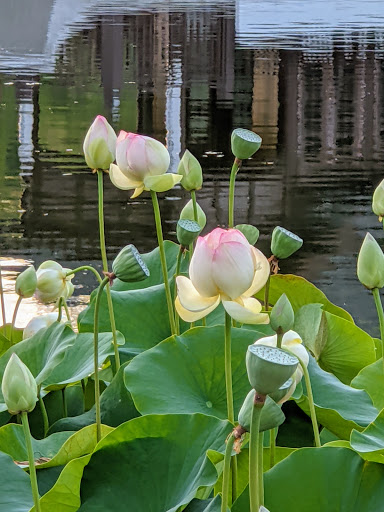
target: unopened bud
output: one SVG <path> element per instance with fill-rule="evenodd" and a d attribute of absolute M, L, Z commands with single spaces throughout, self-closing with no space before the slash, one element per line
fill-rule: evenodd
<path fill-rule="evenodd" d="M 30 412 L 34 409 L 37 399 L 37 384 L 32 374 L 28 368 L 14 352 L 7 363 L 3 376 L 2 385 L 2 392 L 6 406 L 11 415 L 15 415 L 24 412 Z"/>
<path fill-rule="evenodd" d="M 16 280 L 15 286 L 15 290 L 18 295 L 23 298 L 27 298 L 32 297 L 35 292 L 37 284 L 37 277 L 35 269 L 33 266 L 31 266 L 19 274 Z"/>
<path fill-rule="evenodd" d="M 189 150 L 185 150 L 182 158 L 180 161 L 177 172 L 183 176 L 181 183 L 184 189 L 189 191 L 193 190 L 197 190 L 201 189 L 203 181 L 202 170 L 200 163 L 197 159 Z"/>
<path fill-rule="evenodd" d="M 111 163 L 115 161 L 116 147 L 116 143 L 117 137 L 113 129 L 102 115 L 98 115 L 90 127 L 84 140 L 83 149 L 87 165 L 92 169 L 100 169 L 105 170 L 109 169 Z"/>
<path fill-rule="evenodd" d="M 245 129 L 241 128 L 237 128 L 232 132 L 231 139 L 231 147 L 233 155 L 240 160 L 244 160 L 249 158 L 260 148 L 262 140 L 261 137 L 252 131 Z"/>
<path fill-rule="evenodd" d="M 285 416 L 281 409 L 274 400 L 268 397 L 267 398 L 261 411 L 260 424 L 259 431 L 261 432 L 266 431 L 279 426 L 284 422 Z M 254 405 L 254 400 L 256 391 L 253 388 L 247 395 L 239 412 L 238 419 L 239 425 L 248 432 L 250 431 L 252 412 Z"/>
<path fill-rule="evenodd" d="M 294 312 L 291 304 L 286 294 L 282 294 L 274 306 L 271 312 L 270 319 L 270 324 L 272 329 L 278 334 L 283 334 L 288 331 L 291 330 L 294 324 Z"/>
<path fill-rule="evenodd" d="M 384 180 L 382 180 L 375 190 L 373 195 L 372 204 L 372 209 L 374 213 L 378 216 L 380 221 L 381 221 L 384 216 Z"/>
<path fill-rule="evenodd" d="M 192 220 L 194 221 L 195 220 L 194 216 L 194 212 L 192 198 L 184 207 L 181 212 L 180 215 L 180 219 Z M 205 226 L 206 224 L 206 216 L 204 212 L 198 203 L 197 204 L 197 221 L 200 226 L 201 231 Z"/>
<path fill-rule="evenodd" d="M 277 225 L 273 231 L 272 235 L 271 244 L 271 251 L 274 256 L 278 259 L 284 259 L 290 256 L 299 249 L 300 249 L 303 244 L 303 240 L 298 236 L 284 228 Z"/>
<path fill-rule="evenodd" d="M 376 241 L 370 233 L 367 233 L 360 250 L 357 262 L 357 275 L 360 282 L 368 289 L 381 288 L 384 286 L 384 255 L 382 250 Z"/>

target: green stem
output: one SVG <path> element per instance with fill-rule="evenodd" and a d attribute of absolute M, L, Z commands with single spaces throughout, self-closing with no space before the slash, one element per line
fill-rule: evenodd
<path fill-rule="evenodd" d="M 71 319 L 70 312 L 66 301 L 64 298 L 63 303 L 64 308 L 67 318 L 67 319 L 71 324 Z"/>
<path fill-rule="evenodd" d="M 206 326 L 206 317 L 203 317 L 202 320 L 202 326 Z"/>
<path fill-rule="evenodd" d="M 159 247 L 160 257 L 165 289 L 166 298 L 168 310 L 171 333 L 175 335 L 176 331 L 174 316 L 174 312 L 172 299 L 168 277 L 166 258 L 162 231 L 160 210 L 156 192 L 151 190 L 151 196 L 152 200 L 155 219 L 156 229 Z"/>
<path fill-rule="evenodd" d="M 277 348 L 281 348 L 282 347 L 283 335 L 282 333 L 276 333 L 277 335 Z"/>
<path fill-rule="evenodd" d="M 68 276 L 76 274 L 76 273 L 84 270 L 88 270 L 92 272 L 95 276 L 97 279 L 100 284 L 102 280 L 102 279 L 99 273 L 96 269 L 91 266 L 85 265 L 83 265 L 67 272 L 66 276 Z"/>
<path fill-rule="evenodd" d="M 269 274 L 268 279 L 265 285 L 264 296 L 264 307 L 265 311 L 269 311 L 269 298 L 270 282 L 271 274 Z"/>
<path fill-rule="evenodd" d="M 29 468 L 33 499 L 34 500 L 35 512 L 41 512 L 40 503 L 40 499 L 37 482 L 36 471 L 34 456 L 29 425 L 27 412 L 23 411 L 21 414 L 22 423 L 23 427 L 26 444 L 28 454 Z"/>
<path fill-rule="evenodd" d="M 231 465 L 232 485 L 232 504 L 236 501 L 237 497 L 237 473 L 238 475 L 237 468 L 237 458 L 236 454 L 232 457 L 231 461 Z"/>
<path fill-rule="evenodd" d="M 259 495 L 260 505 L 264 505 L 264 489 L 263 476 L 263 472 L 264 438 L 264 432 L 260 433 L 259 434 L 258 459 L 258 474 L 259 484 L 258 482 Z"/>
<path fill-rule="evenodd" d="M 62 310 L 63 302 L 64 298 L 62 297 L 61 296 L 58 300 L 57 304 L 58 310 L 58 315 L 57 322 L 61 322 L 62 318 Z"/>
<path fill-rule="evenodd" d="M 66 389 L 65 387 L 61 389 L 62 398 L 63 410 L 63 417 L 66 418 L 68 417 L 67 403 L 65 393 L 65 389 Z"/>
<path fill-rule="evenodd" d="M 261 412 L 264 404 L 256 403 L 253 407 L 250 433 L 249 448 L 249 486 L 250 508 L 250 512 L 259 512 L 260 505 L 259 486 L 259 458 L 258 454 L 259 448 L 259 432 Z"/>
<path fill-rule="evenodd" d="M 46 437 L 49 429 L 49 421 L 47 411 L 43 400 L 41 396 L 41 392 L 39 387 L 38 391 L 38 395 L 39 403 L 43 420 L 44 439 Z"/>
<path fill-rule="evenodd" d="M 2 278 L 1 263 L 0 266 L 0 293 L 1 307 L 3 324 L 5 327 L 6 323 L 6 314 L 5 305 L 4 294 Z"/>
<path fill-rule="evenodd" d="M 231 318 L 228 313 L 225 313 L 225 375 L 226 387 L 227 409 L 228 420 L 232 423 L 234 423 L 233 391 L 232 388 L 232 378 L 231 355 Z"/>
<path fill-rule="evenodd" d="M 269 430 L 270 434 L 270 468 L 274 467 L 275 463 L 276 445 L 276 430 L 277 429 L 273 428 Z"/>
<path fill-rule="evenodd" d="M 192 200 L 194 217 L 194 221 L 198 223 L 198 214 L 196 196 L 196 192 L 195 190 L 191 190 L 190 192 Z"/>
<path fill-rule="evenodd" d="M 230 179 L 229 192 L 228 215 L 228 227 L 233 229 L 234 225 L 234 206 L 235 190 L 235 186 L 236 176 L 239 169 L 241 165 L 242 161 L 236 158 L 235 159 L 231 171 Z"/>
<path fill-rule="evenodd" d="M 83 405 L 84 411 L 85 413 L 86 405 L 86 387 L 85 380 L 83 379 L 81 379 L 81 383 L 83 398 Z"/>
<path fill-rule="evenodd" d="M 108 284 L 110 278 L 106 277 L 100 285 L 97 295 L 95 303 L 94 320 L 94 370 L 95 392 L 95 399 L 96 421 L 96 438 L 98 443 L 101 438 L 101 422 L 100 399 L 99 376 L 98 364 L 99 366 L 98 357 L 98 339 L 99 317 L 99 311 L 101 298 L 104 287 Z"/>
<path fill-rule="evenodd" d="M 184 247 L 180 246 L 176 261 L 176 268 L 174 278 L 174 298 L 178 297 L 177 296 L 177 289 L 176 278 L 180 273 L 181 259 L 184 252 Z M 180 318 L 175 308 L 175 322 L 176 334 L 180 334 Z"/>
<path fill-rule="evenodd" d="M 304 375 L 305 383 L 307 391 L 308 403 L 309 403 L 310 413 L 314 436 L 315 444 L 316 447 L 321 447 L 321 444 L 317 419 L 316 414 L 311 383 L 309 373 L 307 367 L 299 357 L 291 351 L 292 355 L 296 356 L 299 361 L 302 370 Z"/>
<path fill-rule="evenodd" d="M 378 288 L 374 288 L 372 291 L 378 316 L 380 328 L 381 344 L 382 354 L 383 368 L 383 372 L 384 370 L 384 315 L 382 303 L 380 297 L 380 292 Z"/>
<path fill-rule="evenodd" d="M 235 439 L 232 433 L 227 441 L 226 446 L 224 461 L 223 475 L 222 484 L 222 495 L 221 512 L 227 512 L 228 503 L 229 497 L 231 469 L 232 450 Z"/>
<path fill-rule="evenodd" d="M 12 344 L 13 342 L 13 333 L 15 326 L 16 319 L 18 311 L 19 308 L 23 297 L 19 296 L 16 303 L 12 319 L 11 325 L 11 329 L 10 340 Z"/>
<path fill-rule="evenodd" d="M 99 224 L 100 244 L 103 268 L 104 273 L 108 271 L 108 264 L 107 260 L 105 239 L 104 224 L 103 194 L 103 170 L 97 170 L 98 180 L 98 210 Z M 111 294 L 109 284 L 108 284 L 106 288 L 107 301 L 112 332 L 114 351 L 116 369 L 116 373 L 120 367 L 120 360 L 117 340 L 116 327 Z"/>

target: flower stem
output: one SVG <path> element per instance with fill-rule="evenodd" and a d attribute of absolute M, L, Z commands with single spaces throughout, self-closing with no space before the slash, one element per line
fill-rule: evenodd
<path fill-rule="evenodd" d="M 234 207 L 235 187 L 236 175 L 241 165 L 242 161 L 236 158 L 235 159 L 231 171 L 230 179 L 229 192 L 228 215 L 228 227 L 233 229 L 234 223 Z"/>
<path fill-rule="evenodd" d="M 49 421 L 47 411 L 43 400 L 41 396 L 41 391 L 39 387 L 38 392 L 38 398 L 42 416 L 43 420 L 44 439 L 46 437 L 49 429 Z"/>
<path fill-rule="evenodd" d="M 316 447 L 321 447 L 321 444 L 317 419 L 316 414 L 311 383 L 309 373 L 307 367 L 297 355 L 292 352 L 291 353 L 296 356 L 299 361 L 302 370 L 304 375 L 305 383 L 307 391 L 307 395 L 309 404 L 311 420 L 313 428 L 314 438 Z"/>
<path fill-rule="evenodd" d="M 196 196 L 196 192 L 195 190 L 191 190 L 190 192 L 192 200 L 194 217 L 194 221 L 197 222 L 198 222 L 198 216 L 197 205 Z"/>
<path fill-rule="evenodd" d="M 90 271 L 94 274 L 100 284 L 102 280 L 102 279 L 99 273 L 96 269 L 91 266 L 85 265 L 83 265 L 67 272 L 66 276 L 69 276 L 81 271 L 85 270 L 89 270 Z"/>
<path fill-rule="evenodd" d="M 64 308 L 67 318 L 67 319 L 71 324 L 71 318 L 69 309 L 67 303 L 65 299 L 63 299 L 63 304 Z"/>
<path fill-rule="evenodd" d="M 6 323 L 6 316 L 5 305 L 4 294 L 2 278 L 1 263 L 0 266 L 0 293 L 1 307 L 3 324 L 5 327 Z"/>
<path fill-rule="evenodd" d="M 268 279 L 265 285 L 264 296 L 264 307 L 265 311 L 269 311 L 269 298 L 270 282 L 271 274 L 269 274 Z"/>
<path fill-rule="evenodd" d="M 100 244 L 103 268 L 104 273 L 108 271 L 108 265 L 106 251 L 104 227 L 103 193 L 103 171 L 98 169 L 97 171 L 98 179 L 98 210 L 99 224 Z M 115 359 L 116 371 L 117 372 L 120 366 L 120 360 L 118 348 L 115 319 L 113 309 L 113 304 L 109 284 L 108 282 L 106 289 L 107 300 L 112 333 Z"/>
<path fill-rule="evenodd" d="M 152 200 L 155 219 L 156 229 L 159 247 L 160 256 L 166 296 L 171 333 L 175 335 L 176 331 L 174 317 L 174 312 L 172 299 L 168 277 L 167 265 L 165 252 L 164 247 L 164 243 L 162 231 L 160 210 L 156 192 L 151 190 L 151 196 Z"/>
<path fill-rule="evenodd" d="M 226 387 L 227 409 L 228 420 L 232 423 L 234 423 L 233 391 L 232 388 L 232 378 L 231 355 L 231 319 L 230 315 L 226 311 L 225 316 L 225 375 Z"/>
<path fill-rule="evenodd" d="M 229 496 L 230 480 L 231 471 L 230 471 L 232 455 L 232 450 L 235 439 L 232 433 L 227 441 L 226 446 L 224 461 L 223 475 L 222 484 L 222 495 L 221 512 L 227 512 Z"/>
<path fill-rule="evenodd" d="M 15 326 L 16 319 L 18 311 L 19 308 L 23 297 L 19 296 L 16 303 L 13 315 L 11 324 L 11 328 L 10 339 L 11 343 L 13 343 L 13 333 Z"/>
<path fill-rule="evenodd" d="M 278 332 L 276 333 L 277 335 L 277 348 L 281 348 L 282 347 L 283 335 L 283 334 Z"/>
<path fill-rule="evenodd" d="M 383 370 L 384 372 L 384 315 L 383 308 L 380 296 L 380 292 L 378 288 L 374 288 L 372 291 L 378 316 L 380 328 L 381 346 L 382 352 Z"/>
<path fill-rule="evenodd" d="M 29 467 L 29 471 L 31 483 L 33 499 L 36 512 L 41 512 L 40 503 L 40 498 L 38 490 L 37 480 L 36 475 L 36 470 L 33 450 L 27 412 L 21 412 L 21 417 L 24 433 L 28 455 Z"/>
<path fill-rule="evenodd" d="M 273 428 L 269 430 L 270 434 L 270 470 L 275 464 L 276 444 L 276 430 L 277 429 Z"/>
<path fill-rule="evenodd" d="M 65 393 L 65 389 L 66 389 L 65 387 L 61 389 L 62 398 L 63 412 L 63 417 L 66 418 L 68 417 L 67 403 Z"/>
<path fill-rule="evenodd" d="M 260 505 L 264 505 L 264 493 L 263 472 L 263 458 L 264 452 L 263 454 L 264 448 L 264 432 L 260 432 L 259 435 L 258 457 L 258 474 L 259 484 L 258 482 L 259 495 Z"/>
<path fill-rule="evenodd" d="M 258 453 L 259 449 L 259 432 L 261 412 L 264 403 L 255 403 L 253 407 L 251 425 L 249 445 L 249 486 L 250 508 L 250 512 L 259 512 L 260 505 L 259 486 L 259 457 Z"/>
<path fill-rule="evenodd" d="M 62 310 L 63 302 L 64 298 L 62 296 L 58 299 L 57 303 L 58 311 L 58 315 L 57 322 L 61 322 L 62 318 Z"/>
<path fill-rule="evenodd" d="M 180 274 L 181 259 L 184 252 L 184 250 L 182 246 L 180 246 L 176 261 L 176 268 L 174 278 L 174 298 L 176 298 L 177 294 L 177 290 L 176 277 Z M 176 334 L 180 335 L 180 318 L 175 308 L 175 322 Z"/>
<path fill-rule="evenodd" d="M 99 311 L 101 298 L 104 287 L 108 284 L 110 278 L 106 277 L 100 285 L 97 295 L 95 304 L 94 319 L 94 370 L 95 392 L 95 399 L 96 421 L 96 438 L 98 443 L 101 438 L 101 422 L 100 399 L 99 376 L 99 372 L 98 368 L 99 364 L 98 359 L 98 339 L 99 317 Z"/>

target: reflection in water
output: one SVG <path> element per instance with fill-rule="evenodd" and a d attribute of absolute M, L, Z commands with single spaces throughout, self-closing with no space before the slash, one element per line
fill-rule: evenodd
<path fill-rule="evenodd" d="M 228 178 L 232 160 L 228 145 L 232 127 L 240 126 L 253 129 L 263 137 L 263 146 L 254 159 L 246 162 L 238 176 L 236 222 L 256 224 L 262 233 L 260 247 L 268 253 L 269 235 L 278 223 L 301 235 L 306 242 L 294 260 L 282 263 L 282 272 L 295 272 L 316 282 L 331 299 L 350 310 L 363 326 L 376 319 L 368 296 L 364 308 L 360 307 L 365 293 L 355 276 L 355 256 L 367 229 L 380 240 L 379 226 L 369 207 L 373 188 L 382 178 L 383 143 L 380 137 L 383 127 L 383 56 L 380 46 L 382 32 L 371 32 L 366 40 L 361 35 L 329 33 L 314 48 L 303 35 L 295 49 L 284 47 L 280 40 L 260 43 L 247 32 L 246 47 L 237 48 L 236 15 L 233 2 L 202 11 L 193 8 L 159 12 L 144 11 L 134 14 L 124 10 L 91 15 L 83 26 L 72 26 L 70 37 L 60 46 L 52 72 L 37 72 L 33 75 L 0 74 L 0 153 L 1 247 L 4 256 L 33 261 L 37 267 L 44 259 L 57 259 L 65 266 L 73 267 L 85 262 L 99 267 L 96 180 L 85 168 L 81 147 L 84 134 L 97 113 L 105 114 L 117 130 L 138 131 L 165 141 L 171 154 L 171 170 L 176 170 L 180 153 L 187 148 L 198 157 L 204 167 L 205 183 L 197 198 L 206 212 L 210 228 L 226 224 Z M 152 249 L 156 241 L 151 203 L 146 195 L 130 202 L 127 193 L 115 189 L 106 178 L 105 205 L 107 241 L 111 259 L 125 243 L 135 243 L 143 252 Z M 178 187 L 160 199 L 166 237 L 174 240 L 177 218 L 188 196 Z M 77 293 L 88 293 L 95 285 L 92 276 L 81 276 L 83 286 Z M 4 259 L 4 268 L 12 266 Z"/>

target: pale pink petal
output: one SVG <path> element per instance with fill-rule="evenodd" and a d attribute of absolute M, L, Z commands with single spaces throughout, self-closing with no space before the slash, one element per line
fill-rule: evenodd
<path fill-rule="evenodd" d="M 245 247 L 242 243 L 236 242 L 229 242 L 227 243 L 222 243 L 218 246 L 213 255 L 212 274 L 213 279 L 219 289 L 233 299 L 237 298 L 250 288 L 254 275 L 254 265 L 251 250 L 251 246 Z"/>
<path fill-rule="evenodd" d="M 135 189 L 144 185 L 139 180 L 134 180 L 126 176 L 126 173 L 123 173 L 117 165 L 111 164 L 109 172 L 109 176 L 113 184 L 118 188 L 124 190 L 128 190 Z"/>
<path fill-rule="evenodd" d="M 213 252 L 206 242 L 205 237 L 198 237 L 195 250 L 190 263 L 189 272 L 190 278 L 194 286 L 200 294 L 206 297 L 210 297 L 217 296 L 219 292 L 218 288 L 215 283 L 212 276 L 212 264 Z"/>
<path fill-rule="evenodd" d="M 166 173 L 170 164 L 170 156 L 168 151 L 164 145 L 160 142 L 154 139 L 149 137 L 145 137 L 145 142 L 148 173 L 152 176 L 160 175 Z"/>
<path fill-rule="evenodd" d="M 252 296 L 262 289 L 265 285 L 267 281 L 270 274 L 270 265 L 267 259 L 261 251 L 250 245 L 253 256 L 254 266 L 254 275 L 252 283 L 248 290 L 243 293 L 243 296 L 248 297 Z"/>
<path fill-rule="evenodd" d="M 211 250 L 214 250 L 219 246 L 221 238 L 226 232 L 227 231 L 221 228 L 215 228 L 215 229 L 205 236 L 203 237 L 206 243 Z"/>
<path fill-rule="evenodd" d="M 222 235 L 220 241 L 221 243 L 228 242 L 237 242 L 242 243 L 245 247 L 249 247 L 250 245 L 243 233 L 236 229 L 227 229 Z"/>
<path fill-rule="evenodd" d="M 119 134 L 117 138 L 117 143 L 118 143 L 127 138 L 129 134 L 126 131 L 122 130 L 119 133 Z"/>
<path fill-rule="evenodd" d="M 219 295 L 211 297 L 203 297 L 195 288 L 191 280 L 184 276 L 176 276 L 177 291 L 178 297 L 180 302 L 183 307 L 192 312 L 196 312 L 204 310 L 214 305 L 215 307 L 219 304 L 220 300 L 220 296 Z"/>
<path fill-rule="evenodd" d="M 233 301 L 222 301 L 223 305 L 227 313 L 236 321 L 247 324 L 269 324 L 269 315 L 264 313 L 259 313 L 260 309 L 261 309 L 260 304 L 256 299 L 246 299 L 245 305 L 243 306 L 237 302 Z"/>
<path fill-rule="evenodd" d="M 191 312 L 182 306 L 178 298 L 178 296 L 175 301 L 175 308 L 178 314 L 185 322 L 190 322 L 188 323 L 194 322 L 203 318 L 213 311 L 217 306 L 219 304 L 214 304 L 210 307 L 202 311 L 198 312 Z"/>

